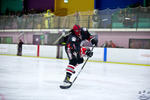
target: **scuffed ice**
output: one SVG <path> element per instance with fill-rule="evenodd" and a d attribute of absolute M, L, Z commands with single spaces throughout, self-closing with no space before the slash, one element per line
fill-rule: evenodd
<path fill-rule="evenodd" d="M 62 83 L 65 76 L 65 69 L 68 63 L 67 60 L 54 59 L 32 58 L 25 57 L 9 56 L 2 56 L 1 54 L 0 59 L 0 100 L 4 99 L 5 100 L 94 100 L 139 100 L 139 91 L 147 90 L 150 89 L 150 67 L 148 66 L 128 65 L 101 63 L 88 62 L 71 88 L 66 90 L 60 89 L 59 86 Z M 81 65 L 76 68 L 76 73 L 81 67 Z"/>

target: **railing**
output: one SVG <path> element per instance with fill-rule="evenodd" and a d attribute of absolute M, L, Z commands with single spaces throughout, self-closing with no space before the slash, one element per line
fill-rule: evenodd
<path fill-rule="evenodd" d="M 143 7 L 138 7 L 138 8 L 114 9 L 107 9 L 99 11 L 96 10 L 93 14 L 89 14 L 87 11 L 87 14 L 81 14 L 84 12 L 79 12 L 79 14 L 68 15 L 68 16 L 63 17 L 55 16 L 45 17 L 45 15 L 43 14 L 36 14 L 19 16 L 0 16 L 0 27 L 1 31 L 3 29 L 59 29 L 66 28 L 71 29 L 74 24 L 78 24 L 82 26 L 82 27 L 93 28 L 150 28 L 150 7 L 145 8 Z"/>

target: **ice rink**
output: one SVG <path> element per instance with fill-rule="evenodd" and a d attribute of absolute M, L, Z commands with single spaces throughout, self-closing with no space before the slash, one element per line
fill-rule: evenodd
<path fill-rule="evenodd" d="M 139 97 L 140 96 L 139 92 L 145 90 L 150 90 L 150 66 L 128 65 L 119 64 L 115 64 L 95 62 L 88 62 L 71 88 L 64 90 L 59 88 L 59 86 L 62 82 L 65 76 L 65 69 L 68 63 L 68 60 L 55 59 L 37 58 L 30 57 L 8 56 L 0 55 L 0 100 L 140 100 Z M 81 65 L 76 68 L 76 74 L 81 67 Z"/>

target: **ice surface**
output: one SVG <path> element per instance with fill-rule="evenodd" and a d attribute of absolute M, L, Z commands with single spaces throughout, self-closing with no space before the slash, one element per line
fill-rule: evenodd
<path fill-rule="evenodd" d="M 53 59 L 33 58 L 29 57 L 9 56 L 5 56 L 1 55 L 0 58 L 0 100 L 4 99 L 5 100 L 139 100 L 139 96 L 138 92 L 145 90 L 150 89 L 150 66 L 127 65 L 119 64 L 100 63 L 92 62 L 88 62 L 71 88 L 66 90 L 60 89 L 59 86 L 62 82 L 65 76 L 65 69 L 68 63 L 68 60 Z M 81 65 L 76 68 L 77 72 L 81 67 Z"/>

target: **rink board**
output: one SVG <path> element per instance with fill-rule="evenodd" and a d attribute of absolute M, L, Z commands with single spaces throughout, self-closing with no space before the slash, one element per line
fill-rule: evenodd
<path fill-rule="evenodd" d="M 143 64 L 150 65 L 150 50 L 146 49 L 135 49 L 119 48 L 107 48 L 107 53 L 106 51 L 107 57 L 106 55 L 107 59 L 106 62 L 113 62 L 128 63 Z M 49 57 L 56 58 L 58 56 L 57 46 L 51 46 L 41 45 L 39 49 L 39 57 Z M 16 55 L 17 53 L 17 45 L 15 44 L 0 44 L 0 54 Z M 37 45 L 23 45 L 22 55 L 25 56 L 32 56 L 37 57 Z M 92 58 L 90 58 L 90 60 L 99 61 L 104 61 L 104 48 L 95 47 L 94 50 L 94 54 Z M 62 56 L 62 58 L 67 58 L 67 56 L 65 52 L 65 48 L 63 46 L 62 49 L 58 52 L 60 53 L 59 56 Z"/>

